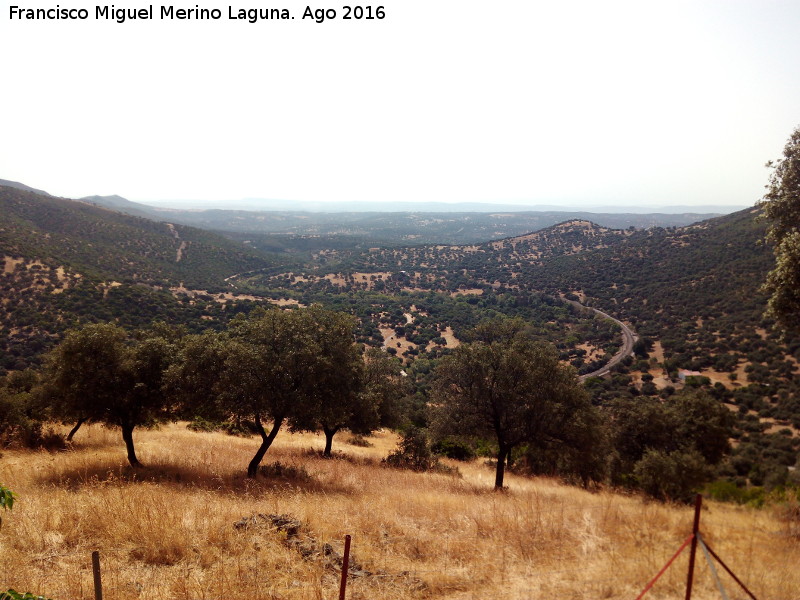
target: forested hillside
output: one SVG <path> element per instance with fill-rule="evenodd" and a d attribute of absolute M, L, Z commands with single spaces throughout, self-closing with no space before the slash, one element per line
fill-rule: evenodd
<path fill-rule="evenodd" d="M 301 273 L 259 274 L 248 281 L 256 286 L 282 284 L 298 289 L 320 289 L 327 286 L 361 289 L 375 289 L 388 292 L 411 291 L 432 291 L 481 293 L 493 289 L 519 289 L 525 286 L 525 280 L 519 277 L 531 267 L 539 267 L 555 257 L 582 253 L 614 245 L 619 241 L 635 234 L 635 229 L 619 230 L 600 226 L 588 221 L 577 220 L 564 222 L 532 233 L 474 245 L 431 245 L 371 248 L 365 251 L 328 249 L 315 252 L 313 262 Z"/>
<path fill-rule="evenodd" d="M 224 277 L 234 273 L 267 267 L 272 263 L 266 257 L 211 233 L 184 226 L 167 224 L 123 214 L 85 203 L 40 195 L 32 192 L 0 186 L 0 212 L 3 216 L 3 224 L 0 230 L 0 252 L 7 256 L 46 260 L 50 266 L 74 270 L 91 279 L 168 285 L 182 282 L 188 287 L 207 289 L 222 289 Z"/>
<path fill-rule="evenodd" d="M 753 208 L 748 210 L 681 228 L 654 228 L 646 230 L 613 230 L 586 221 L 570 221 L 530 234 L 472 246 L 420 246 L 397 248 L 375 248 L 365 252 L 331 251 L 317 253 L 315 262 L 301 272 L 260 274 L 238 281 L 243 286 L 283 288 L 301 293 L 359 289 L 387 293 L 435 291 L 486 296 L 496 291 L 517 294 L 540 292 L 581 300 L 629 322 L 639 334 L 662 342 L 674 368 L 698 369 L 731 359 L 700 359 L 699 353 L 718 354 L 720 339 L 733 348 L 745 345 L 749 339 L 770 337 L 770 323 L 763 321 L 765 296 L 759 289 L 774 261 L 770 249 L 762 243 L 766 226 Z"/>
<path fill-rule="evenodd" d="M 611 321 L 583 312 L 562 300 L 577 300 L 627 322 L 640 337 L 634 356 L 615 368 L 610 377 L 585 382 L 596 404 L 625 412 L 643 410 L 649 399 L 666 398 L 685 388 L 698 388 L 738 413 L 734 458 L 720 467 L 727 476 L 756 484 L 784 482 L 797 459 L 800 424 L 799 391 L 795 381 L 800 340 L 782 339 L 763 316 L 766 299 L 759 289 L 774 260 L 768 247 L 761 243 L 765 227 L 755 208 L 682 228 L 614 229 L 583 220 L 568 221 L 532 233 L 479 244 L 386 246 L 357 249 L 349 244 L 326 244 L 327 238 L 305 238 L 303 251 L 263 255 L 252 247 L 272 243 L 280 250 L 279 237 L 239 238 L 240 244 L 197 229 L 125 215 L 92 205 L 34 194 L 25 190 L 0 188 L 0 205 L 5 216 L 0 234 L 0 253 L 3 257 L 1 368 L 14 371 L 36 364 L 67 328 L 79 323 L 112 321 L 131 329 L 159 320 L 184 325 L 192 332 L 223 329 L 233 316 L 264 303 L 299 306 L 320 305 L 357 316 L 356 340 L 400 357 L 413 391 L 411 420 L 422 426 L 437 363 L 460 345 L 479 322 L 500 317 L 519 317 L 529 324 L 528 336 L 555 345 L 560 359 L 585 374 L 605 365 L 621 346 L 620 330 Z"/>
<path fill-rule="evenodd" d="M 794 354 L 798 347 L 791 339 L 781 344 L 779 334 L 764 317 L 766 298 L 760 287 L 774 260 L 770 249 L 762 243 L 765 226 L 753 209 L 686 228 L 670 230 L 654 230 L 628 238 L 616 246 L 581 255 L 559 257 L 538 268 L 529 267 L 521 277 L 530 288 L 555 293 L 576 294 L 589 304 L 597 306 L 632 324 L 639 334 L 662 345 L 666 371 L 714 369 L 723 373 L 733 372 L 746 363 L 749 380 L 760 380 L 768 372 L 786 379 L 795 369 Z"/>
<path fill-rule="evenodd" d="M 528 285 L 541 289 L 581 292 L 621 317 L 630 320 L 643 334 L 654 335 L 687 325 L 697 328 L 697 320 L 726 319 L 736 321 L 733 326 L 748 327 L 752 321 L 760 321 L 765 297 L 758 290 L 774 260 L 770 249 L 762 243 L 766 225 L 758 219 L 756 208 L 688 227 L 673 229 L 655 229 L 635 234 L 611 247 L 580 255 L 557 258 L 537 268 L 527 267 L 522 277 Z"/>
<path fill-rule="evenodd" d="M 566 297 L 598 308 L 629 323 L 641 338 L 636 347 L 636 356 L 617 368 L 610 378 L 586 382 L 598 404 L 668 396 L 688 386 L 707 391 L 739 415 L 734 463 L 727 466 L 729 476 L 772 485 L 784 481 L 797 460 L 800 424 L 800 393 L 795 378 L 800 351 L 800 340 L 784 338 L 763 315 L 767 297 L 759 290 L 774 261 L 770 248 L 763 243 L 765 225 L 755 208 L 685 227 L 638 230 L 613 230 L 585 221 L 570 221 L 527 235 L 476 245 L 438 245 L 380 248 L 365 251 L 331 250 L 317 252 L 314 261 L 301 271 L 256 275 L 236 281 L 245 289 L 270 289 L 308 300 L 358 292 L 367 296 L 382 294 L 410 298 L 460 296 L 463 303 L 485 311 L 510 303 L 517 305 L 529 298 Z M 596 356 L 594 348 L 604 346 L 597 336 L 589 345 L 586 331 L 567 324 L 568 330 L 555 331 L 563 357 L 584 373 L 609 359 L 612 346 Z M 442 322 L 456 327 L 451 313 Z M 402 320 L 390 323 L 393 328 L 403 327 Z"/>
<path fill-rule="evenodd" d="M 773 323 L 764 317 L 767 296 L 760 288 L 774 262 L 771 250 L 763 242 L 766 225 L 755 208 L 685 228 L 652 230 L 634 235 L 614 246 L 585 254 L 559 257 L 539 267 L 528 267 L 520 278 L 531 289 L 560 293 L 598 307 L 630 323 L 642 337 L 635 359 L 606 381 L 588 382 L 599 402 L 668 394 L 685 386 L 703 388 L 738 414 L 736 446 L 726 475 L 759 484 L 781 485 L 797 463 L 800 423 L 800 389 L 796 377 L 800 355 L 800 340 L 773 328 Z"/>
<path fill-rule="evenodd" d="M 247 270 L 268 268 L 279 260 L 256 252 L 217 235 L 188 227 L 157 222 L 127 215 L 84 203 L 47 196 L 22 189 L 0 186 L 0 251 L 2 300 L 0 306 L 0 369 L 21 369 L 38 363 L 40 354 L 50 347 L 65 329 L 77 323 L 112 321 L 131 327 L 146 325 L 156 319 L 185 324 L 195 331 L 212 325 L 243 308 L 227 306 L 209 292 L 222 292 L 228 288 L 224 277 Z M 202 294 L 187 292 L 202 289 Z"/>
<path fill-rule="evenodd" d="M 38 363 L 41 353 L 51 347 L 63 331 L 78 323 L 113 321 L 127 327 L 141 327 L 156 319 L 187 326 L 190 331 L 222 327 L 234 315 L 262 302 L 302 305 L 318 303 L 359 316 L 358 339 L 367 344 L 383 347 L 407 361 L 422 360 L 412 371 L 424 379 L 431 371 L 429 362 L 456 345 L 465 332 L 483 320 L 499 315 L 524 317 L 538 330 L 537 337 L 557 344 L 572 363 L 584 372 L 599 366 L 618 350 L 619 342 L 615 327 L 549 296 L 523 293 L 510 288 L 479 298 L 426 292 L 443 290 L 438 286 L 420 286 L 408 293 L 408 275 L 395 270 L 395 277 L 379 278 L 373 287 L 351 276 L 341 279 L 316 275 L 332 248 L 316 254 L 316 260 L 305 267 L 288 253 L 264 255 L 208 232 L 123 214 L 85 203 L 43 196 L 17 189 L 0 188 L 0 206 L 6 218 L 0 233 L 0 255 L 3 259 L 4 299 L 0 311 L 4 326 L 0 335 L 1 367 L 18 370 Z M 579 250 L 586 228 L 582 224 L 575 236 L 567 226 L 542 234 L 552 247 L 539 251 L 540 256 Z M 455 279 L 456 291 L 465 280 L 473 288 L 472 280 Z M 306 273 L 297 279 L 285 274 L 296 271 Z M 521 251 L 526 242 L 519 242 L 510 251 Z M 542 237 L 536 233 L 526 241 Z"/>

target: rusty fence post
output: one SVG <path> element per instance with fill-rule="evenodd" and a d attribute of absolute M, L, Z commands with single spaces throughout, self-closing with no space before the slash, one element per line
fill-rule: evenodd
<path fill-rule="evenodd" d="M 91 556 L 92 558 L 92 563 L 94 586 L 95 600 L 102 600 L 102 590 L 101 575 L 100 564 L 99 551 L 93 551 Z"/>
<path fill-rule="evenodd" d="M 349 568 L 349 558 L 351 542 L 351 535 L 345 535 L 345 543 L 343 560 L 342 565 L 342 570 L 340 587 L 339 600 L 345 600 L 346 587 Z"/>
<path fill-rule="evenodd" d="M 698 541 L 697 535 L 699 530 L 700 515 L 702 504 L 702 494 L 697 494 L 695 502 L 695 513 L 692 533 L 693 537 L 692 538 L 689 562 L 687 582 L 685 600 L 691 600 L 695 561 Z"/>

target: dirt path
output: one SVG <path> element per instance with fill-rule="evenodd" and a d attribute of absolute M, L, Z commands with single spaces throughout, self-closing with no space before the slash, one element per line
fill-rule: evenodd
<path fill-rule="evenodd" d="M 180 239 L 180 235 L 172 223 L 165 223 L 176 240 L 181 242 L 179 246 L 176 253 L 176 262 L 180 262 L 183 256 L 183 251 L 187 248 L 187 243 Z"/>

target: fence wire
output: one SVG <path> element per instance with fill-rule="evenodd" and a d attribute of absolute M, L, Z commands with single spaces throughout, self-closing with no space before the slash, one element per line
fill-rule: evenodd
<path fill-rule="evenodd" d="M 648 581 L 624 581 L 625 558 L 616 556 L 614 547 L 604 550 L 609 556 L 606 572 L 591 571 L 582 560 L 582 554 L 567 545 L 542 557 L 520 559 L 517 549 L 505 544 L 476 571 L 474 564 L 450 557 L 451 545 L 474 545 L 496 537 L 476 523 L 470 523 L 470 531 L 441 534 L 435 547 L 429 545 L 430 531 L 418 526 L 409 532 L 393 533 L 391 543 L 373 539 L 363 540 L 363 551 L 370 556 L 363 568 L 367 573 L 350 579 L 355 588 L 365 581 L 387 586 L 396 585 L 404 589 L 437 584 L 440 597 L 457 599 L 492 598 L 499 600 L 526 600 L 562 597 L 573 597 L 587 600 L 605 598 L 633 598 Z M 247 581 L 254 591 L 254 600 L 334 599 L 335 577 L 321 565 L 319 594 L 308 596 L 308 581 L 285 581 L 286 577 L 264 572 L 257 554 L 237 558 L 223 576 L 230 580 L 219 582 L 218 588 L 235 587 L 237 581 Z M 778 553 L 774 546 L 754 539 L 756 535 L 781 535 L 778 531 L 768 531 L 754 514 L 752 528 L 713 522 L 702 526 L 705 536 L 734 570 L 741 568 L 744 579 L 751 575 L 749 556 L 757 553 L 785 555 L 787 568 L 792 568 L 791 548 Z M 134 578 L 127 567 L 131 559 L 124 550 L 101 554 L 104 599 L 145 597 L 160 584 L 160 570 L 154 566 L 138 568 Z M 63 575 L 52 567 L 65 560 L 82 566 L 71 576 L 80 600 L 94 598 L 90 555 L 78 551 L 49 551 L 31 558 L 38 571 L 28 584 L 41 593 L 60 587 Z M 183 589 L 174 589 L 171 597 L 189 600 L 217 600 L 213 586 L 204 582 L 198 574 L 199 568 L 191 564 L 177 564 L 171 567 Z M 559 507 L 524 515 L 529 520 L 545 519 L 555 514 L 578 518 L 594 512 L 612 513 L 617 509 L 607 502 L 592 505 Z M 658 547 L 642 546 L 654 573 L 680 545 L 681 539 L 675 536 L 674 543 L 663 543 Z M 735 556 L 725 556 L 725 538 L 735 535 L 749 540 Z M 401 544 L 416 546 L 414 560 L 400 556 L 392 549 Z M 678 586 L 686 575 L 679 567 L 668 577 L 672 586 Z M 360 539 L 353 537 L 353 553 L 358 558 Z M 713 574 L 708 566 L 699 568 L 709 580 Z M 729 599 L 740 598 L 733 590 Z M 312 556 L 311 561 L 324 559 Z"/>

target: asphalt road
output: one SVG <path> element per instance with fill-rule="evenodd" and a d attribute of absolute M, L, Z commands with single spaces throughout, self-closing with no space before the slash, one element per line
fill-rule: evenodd
<path fill-rule="evenodd" d="M 627 325 L 606 313 L 598 309 L 591 307 L 587 307 L 576 301 L 568 300 L 566 301 L 578 307 L 593 311 L 597 314 L 612 321 L 620 326 L 623 338 L 623 346 L 612 358 L 608 363 L 598 370 L 580 376 L 580 380 L 582 381 L 590 377 L 600 377 L 609 373 L 611 369 L 627 357 L 633 355 L 633 346 L 638 337 Z"/>

